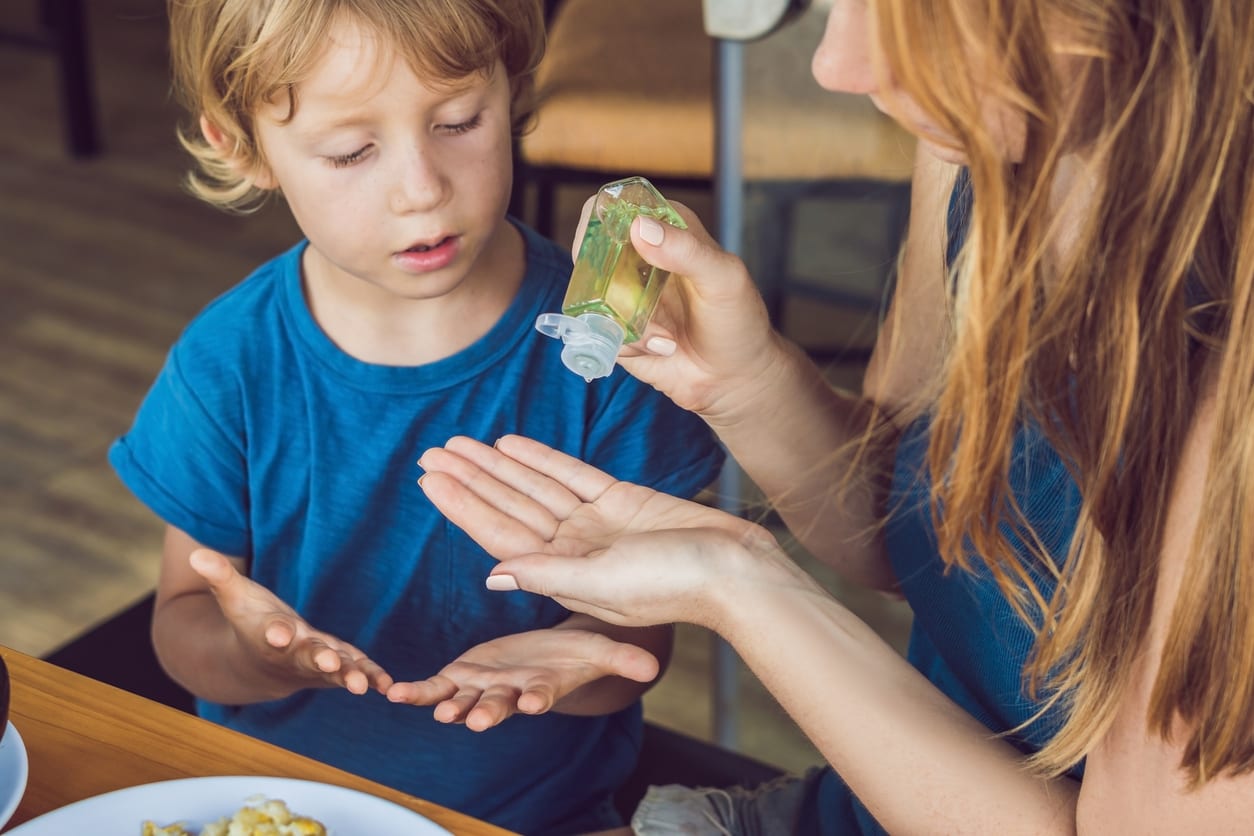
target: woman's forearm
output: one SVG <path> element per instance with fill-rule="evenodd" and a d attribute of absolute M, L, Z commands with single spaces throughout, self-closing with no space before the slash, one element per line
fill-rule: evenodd
<path fill-rule="evenodd" d="M 756 569 L 746 583 L 729 577 L 716 593 L 720 623 L 712 626 L 722 633 L 889 833 L 1067 834 L 1075 832 L 1075 810 L 1079 784 L 1068 779 L 1045 780 L 1026 771 L 1020 754 L 940 692 L 869 628 L 783 558 L 771 557 L 777 568 L 769 582 Z"/>
<path fill-rule="evenodd" d="M 710 423 L 737 462 L 761 490 L 795 536 L 811 553 L 855 582 L 880 589 L 890 589 L 896 584 L 876 534 L 876 520 L 886 485 L 878 477 L 888 471 L 883 459 L 893 440 L 881 435 L 873 446 L 860 446 L 874 417 L 872 405 L 860 396 L 835 390 L 801 349 L 780 336 L 776 343 L 778 351 L 769 374 L 761 375 L 744 406 Z M 855 481 L 845 484 L 850 472 L 856 473 Z M 858 467 L 851 467 L 860 455 Z"/>

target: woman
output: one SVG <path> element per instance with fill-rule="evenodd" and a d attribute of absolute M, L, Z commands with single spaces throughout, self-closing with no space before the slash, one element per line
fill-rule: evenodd
<path fill-rule="evenodd" d="M 570 608 L 625 625 L 688 620 L 722 633 L 815 743 L 832 767 L 749 796 L 654 795 L 635 818 L 639 833 L 693 813 L 727 832 L 1060 833 L 1238 832 L 1254 823 L 1254 328 L 1254 23 L 1245 0 L 836 0 L 812 70 L 828 89 L 867 94 L 921 139 L 910 226 L 895 299 L 859 396 L 831 391 L 802 353 L 771 331 L 741 262 L 718 250 L 689 213 L 689 232 L 637 220 L 632 239 L 645 259 L 680 276 L 642 349 L 621 356 L 622 366 L 707 420 L 809 550 L 856 581 L 906 595 L 916 615 L 908 664 L 794 566 L 763 528 L 625 483 L 523 438 L 504 438 L 492 449 L 461 438 L 423 456 L 425 493 L 501 560 L 488 586 L 546 593 Z M 503 717 L 516 710 L 517 693 L 482 694 L 478 705 Z"/>

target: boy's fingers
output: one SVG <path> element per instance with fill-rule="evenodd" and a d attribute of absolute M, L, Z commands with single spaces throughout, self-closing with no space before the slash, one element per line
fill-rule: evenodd
<path fill-rule="evenodd" d="M 477 704 L 482 692 L 476 689 L 472 691 L 460 691 L 453 696 L 440 702 L 434 709 L 433 716 L 437 722 L 446 723 L 460 722 L 472 708 Z"/>
<path fill-rule="evenodd" d="M 513 688 L 498 685 L 486 688 L 473 706 L 465 714 L 465 724 L 471 731 L 483 731 L 499 724 L 510 717 L 514 712 L 518 694 Z"/>
<path fill-rule="evenodd" d="M 339 653 L 324 645 L 314 650 L 311 656 L 313 664 L 319 671 L 326 673 L 333 673 L 339 671 L 342 665 L 342 660 Z"/>
<path fill-rule="evenodd" d="M 634 681 L 644 683 L 650 682 L 657 677 L 660 668 L 658 660 L 652 654 L 640 647 L 627 643 L 618 643 L 618 647 L 612 650 L 606 666 L 613 674 Z"/>
<path fill-rule="evenodd" d="M 394 683 L 387 691 L 386 696 L 391 702 L 402 702 L 418 705 L 426 705 L 445 700 L 456 694 L 458 687 L 453 681 L 441 675 L 437 675 L 423 681 Z"/>
<path fill-rule="evenodd" d="M 225 586 L 236 578 L 238 574 L 228 560 L 220 553 L 207 549 L 196 549 L 189 557 L 189 565 L 216 590 Z"/>
<path fill-rule="evenodd" d="M 295 635 L 295 628 L 285 620 L 277 619 L 265 627 L 264 634 L 267 643 L 278 650 L 289 647 Z"/>
<path fill-rule="evenodd" d="M 347 671 L 343 674 L 343 683 L 346 690 L 356 695 L 360 695 L 366 693 L 369 689 L 369 680 L 365 673 L 358 669 L 354 668 Z"/>
<path fill-rule="evenodd" d="M 367 657 L 363 657 L 357 664 L 367 678 L 369 686 L 381 694 L 386 694 L 393 685 L 393 678 L 382 667 Z"/>
<path fill-rule="evenodd" d="M 527 714 L 540 714 L 549 711 L 555 703 L 557 696 L 552 684 L 547 680 L 537 678 L 528 684 L 517 700 L 517 707 L 520 712 Z"/>

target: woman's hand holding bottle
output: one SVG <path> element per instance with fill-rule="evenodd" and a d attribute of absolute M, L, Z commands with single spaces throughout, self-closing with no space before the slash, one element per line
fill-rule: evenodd
<path fill-rule="evenodd" d="M 644 260 L 673 274 L 642 340 L 624 346 L 618 360 L 632 375 L 666 393 L 675 403 L 702 416 L 715 427 L 733 422 L 771 375 L 772 366 L 785 361 L 787 351 L 771 327 L 764 303 L 742 261 L 718 247 L 694 213 L 682 204 L 672 204 L 689 226 L 685 231 L 642 215 L 631 226 L 632 244 Z M 593 202 L 589 199 L 575 237 L 576 247 L 581 240 Z"/>

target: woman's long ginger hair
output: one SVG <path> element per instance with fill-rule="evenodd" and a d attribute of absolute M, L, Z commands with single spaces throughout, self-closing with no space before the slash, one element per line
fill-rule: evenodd
<path fill-rule="evenodd" d="M 1029 690 L 1064 708 L 1065 726 L 1032 761 L 1043 772 L 1058 775 L 1081 760 L 1109 727 L 1148 631 L 1173 484 L 1205 381 L 1216 394 L 1217 423 L 1198 523 L 1149 704 L 1149 731 L 1183 744 L 1182 767 L 1193 785 L 1254 769 L 1254 16 L 1244 0 L 874 0 L 873 27 L 883 49 L 880 71 L 962 144 L 974 197 L 966 241 L 955 270 L 953 329 L 943 379 L 935 399 L 928 461 L 941 551 L 947 564 L 966 567 L 977 554 L 1039 637 L 1027 673 Z M 1010 548 L 1009 533 L 1028 534 L 1007 483 L 1013 437 L 1025 421 L 1040 427 L 1069 465 L 1082 495 L 1079 523 L 1065 561 L 1055 561 L 1039 545 L 1025 560 Z M 1006 104 L 1028 117 L 1023 159 L 1008 163 L 981 117 L 990 100 Z M 1061 169 L 1078 161 L 1081 185 L 1068 196 L 1054 187 Z M 1033 582 L 1051 576 L 1052 594 Z"/>

